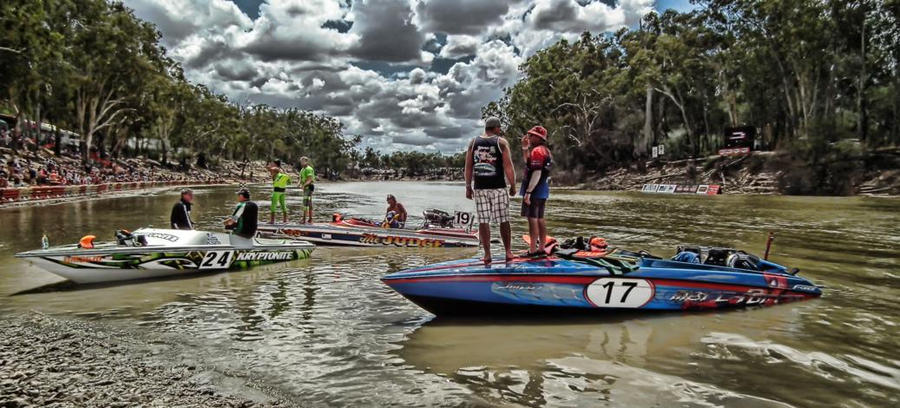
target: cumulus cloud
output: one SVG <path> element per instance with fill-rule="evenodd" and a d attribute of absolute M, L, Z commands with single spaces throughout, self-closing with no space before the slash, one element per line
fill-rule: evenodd
<path fill-rule="evenodd" d="M 238 8 L 236 4 L 228 0 L 130 0 L 125 3 L 133 9 L 138 17 L 156 24 L 163 36 L 163 43 L 170 47 L 178 46 L 180 42 L 194 35 L 202 36 L 206 33 L 212 33 L 234 26 L 245 28 L 251 25 L 251 20 Z M 189 10 L 198 12 L 185 12 Z"/>
<path fill-rule="evenodd" d="M 422 27 L 433 32 L 441 32 L 449 34 L 478 34 L 491 24 L 499 24 L 503 15 L 507 13 L 510 3 L 516 2 L 509 0 L 424 0 L 417 3 L 416 10 L 418 20 Z"/>
<path fill-rule="evenodd" d="M 412 10 L 408 0 L 359 0 L 353 3 L 351 14 L 354 24 L 348 33 L 359 36 L 360 40 L 351 50 L 351 54 L 355 57 L 367 60 L 401 62 L 419 59 L 422 55 L 421 49 L 425 42 L 425 36 L 412 21 Z"/>
<path fill-rule="evenodd" d="M 363 144 L 384 150 L 459 151 L 480 129 L 480 109 L 486 104 L 501 97 L 505 88 L 513 85 L 519 77 L 518 66 L 531 54 L 562 39 L 576 39 L 582 31 L 601 32 L 632 24 L 652 8 L 653 0 L 620 0 L 613 6 L 611 1 L 555 0 L 267 0 L 243 11 L 230 0 L 123 0 L 140 17 L 157 24 L 170 55 L 184 64 L 187 78 L 225 94 L 238 104 L 263 103 L 278 107 L 295 107 L 335 116 L 345 125 L 347 133 L 363 135 Z"/>
<path fill-rule="evenodd" d="M 562 32 L 582 32 L 586 31 L 599 32 L 617 29 L 637 19 L 643 14 L 650 11 L 653 5 L 653 0 L 623 0 L 617 8 L 602 2 L 596 1 L 581 3 L 575 0 L 535 0 L 533 8 L 528 16 L 527 20 L 533 28 L 540 30 L 548 30 Z"/>
<path fill-rule="evenodd" d="M 278 60 L 314 61 L 336 56 L 346 51 L 358 38 L 354 35 L 349 35 L 323 25 L 330 20 L 341 19 L 345 13 L 338 3 L 328 0 L 282 0 L 263 4 L 260 8 L 260 16 L 254 22 L 252 29 L 236 38 L 237 48 L 265 61 Z"/>
<path fill-rule="evenodd" d="M 466 35 L 452 35 L 447 37 L 447 42 L 441 50 L 439 55 L 444 58 L 456 58 L 464 56 L 474 55 L 479 45 L 482 41 L 477 37 Z"/>

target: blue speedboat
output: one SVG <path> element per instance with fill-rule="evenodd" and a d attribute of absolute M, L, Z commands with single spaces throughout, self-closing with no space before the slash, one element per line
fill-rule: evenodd
<path fill-rule="evenodd" d="M 385 276 L 383 282 L 408 299 L 436 315 L 552 314 L 616 313 L 630 310 L 655 311 L 677 311 L 766 306 L 818 297 L 822 294 L 821 288 L 804 278 L 797 276 L 797 271 L 734 249 L 693 247 L 679 250 L 673 259 L 662 259 L 649 254 L 617 250 L 590 252 L 575 250 L 560 250 L 542 259 L 518 258 L 509 262 L 497 261 L 487 264 L 477 259 L 458 260 L 405 270 Z"/>

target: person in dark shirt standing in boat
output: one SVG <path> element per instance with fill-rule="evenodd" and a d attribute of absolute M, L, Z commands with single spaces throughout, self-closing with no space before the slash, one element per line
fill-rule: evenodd
<path fill-rule="evenodd" d="M 250 191 L 246 188 L 241 188 L 238 192 L 238 203 L 232 215 L 224 221 L 225 228 L 232 231 L 230 239 L 233 246 L 239 248 L 252 248 L 254 245 L 254 238 L 257 232 L 258 216 L 258 207 L 254 202 L 250 201 Z"/>
<path fill-rule="evenodd" d="M 552 156 L 547 144 L 547 130 L 541 126 L 534 126 L 522 139 L 522 147 L 526 170 L 522 183 L 520 192 L 523 197 L 521 215 L 527 218 L 529 226 L 530 242 L 528 256 L 545 256 L 545 245 L 547 238 L 547 231 L 544 216 L 545 205 L 549 195 L 549 174 L 552 163 Z"/>
<path fill-rule="evenodd" d="M 515 257 L 511 250 L 511 234 L 509 220 L 509 197 L 516 194 L 514 170 L 508 142 L 502 136 L 501 122 L 498 117 L 490 117 L 485 122 L 485 133 L 474 138 L 469 144 L 466 155 L 465 170 L 466 198 L 475 199 L 479 222 L 479 236 L 484 252 L 483 262 L 491 263 L 491 223 L 499 223 L 502 241 L 505 249 L 507 262 Z"/>
<path fill-rule="evenodd" d="M 172 229 L 187 230 L 193 230 L 193 223 L 190 215 L 193 202 L 193 192 L 189 189 L 182 189 L 180 196 L 180 200 L 173 206 L 170 217 L 170 225 Z"/>

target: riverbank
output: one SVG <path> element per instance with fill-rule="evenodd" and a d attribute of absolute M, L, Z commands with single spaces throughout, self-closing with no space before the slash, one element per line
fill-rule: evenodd
<path fill-rule="evenodd" d="M 154 356 L 165 351 L 151 349 L 151 342 L 143 341 L 126 332 L 114 329 L 109 326 L 73 319 L 60 319 L 33 312 L 20 315 L 6 315 L 0 318 L 0 397 L 0 407 L 13 408 L 36 406 L 61 407 L 86 406 L 109 407 L 153 406 L 210 407 L 247 407 L 280 405 L 277 401 L 226 394 L 209 381 L 201 368 Z"/>
<path fill-rule="evenodd" d="M 37 150 L 14 150 L 0 146 L 0 188 L 80 186 L 126 183 L 138 183 L 209 182 L 213 183 L 226 182 L 238 183 L 243 182 L 255 182 L 268 180 L 270 176 L 266 170 L 264 161 L 243 161 L 217 160 L 215 164 L 202 167 L 187 163 L 179 164 L 170 163 L 164 164 L 148 158 L 106 159 L 94 158 L 86 163 L 82 161 L 81 157 L 68 152 L 57 154 L 51 150 L 42 148 Z"/>
<path fill-rule="evenodd" d="M 72 201 L 96 198 L 102 196 L 106 197 L 143 191 L 163 190 L 174 187 L 199 186 L 208 186 L 224 184 L 210 179 L 204 180 L 189 180 L 165 182 L 148 182 L 118 183 L 70 186 L 43 186 L 0 189 L 0 208 L 13 206 L 30 205 L 46 205 Z"/>
<path fill-rule="evenodd" d="M 571 183 L 577 189 L 608 191 L 641 191 L 644 184 L 697 185 L 721 185 L 721 194 L 845 195 L 900 195 L 900 149 L 888 149 L 883 151 L 875 152 L 865 159 L 849 160 L 823 164 L 822 168 L 812 169 L 797 162 L 788 153 L 772 152 L 755 152 L 751 155 L 735 157 L 723 156 L 712 156 L 702 159 L 691 159 L 672 161 L 657 160 L 645 163 L 644 170 L 634 166 L 612 170 L 602 175 L 587 176 L 587 181 L 579 182 L 570 174 L 560 171 L 564 177 L 556 177 L 556 181 Z M 814 178 L 824 178 L 836 194 L 815 194 L 817 186 L 810 184 Z"/>

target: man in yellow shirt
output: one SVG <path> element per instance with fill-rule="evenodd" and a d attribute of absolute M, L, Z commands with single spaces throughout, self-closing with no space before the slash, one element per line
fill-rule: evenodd
<path fill-rule="evenodd" d="M 280 161 L 276 160 L 269 166 L 268 170 L 273 178 L 273 191 L 271 196 L 270 215 L 270 224 L 274 224 L 275 220 L 275 215 L 279 208 L 279 206 L 283 216 L 283 222 L 288 224 L 288 210 L 285 198 L 286 190 L 291 180 L 289 175 L 283 172 L 280 166 Z"/>
<path fill-rule="evenodd" d="M 308 157 L 301 157 L 300 162 L 301 166 L 300 173 L 300 186 L 303 190 L 303 204 L 304 212 L 301 218 L 301 222 L 312 223 L 313 212 L 312 197 L 315 187 L 314 183 L 316 178 L 314 169 L 310 166 Z"/>

